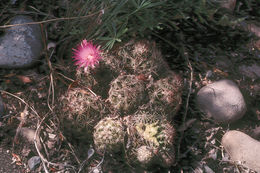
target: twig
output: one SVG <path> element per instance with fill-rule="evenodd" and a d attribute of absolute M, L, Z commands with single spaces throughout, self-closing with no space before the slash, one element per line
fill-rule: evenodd
<path fill-rule="evenodd" d="M 36 135 L 40 132 L 38 132 L 41 125 L 43 121 L 46 117 L 45 117 L 42 119 L 37 112 L 37 111 L 21 98 L 13 94 L 3 90 L 0 90 L 0 92 L 1 92 L 5 94 L 9 95 L 16 98 L 26 105 L 27 107 L 31 109 L 34 113 L 41 121 L 41 122 L 37 127 L 37 131 L 36 129 L 35 135 Z M 67 141 L 66 137 L 62 134 L 61 134 L 62 136 L 66 141 L 72 152 L 72 153 L 76 160 L 79 165 L 80 163 L 80 162 L 75 153 L 71 144 Z M 56 166 L 60 166 L 57 164 L 49 162 L 43 157 L 39 151 L 38 147 L 37 147 L 35 143 L 36 149 L 38 153 L 40 153 L 39 155 L 41 155 L 43 159 L 43 161 L 48 162 L 46 163 Z M 53 129 L 47 124 L 46 124 L 48 128 Z M 56 127 L 56 125 L 50 120 L 52 124 Z M 36 139 L 37 138 L 34 138 L 34 143 Z"/>
<path fill-rule="evenodd" d="M 65 78 L 66 79 L 72 81 L 70 82 L 74 82 L 76 81 L 72 79 L 68 77 L 67 77 L 61 73 L 56 73 L 58 74 Z M 97 94 L 89 88 L 87 87 L 83 87 L 85 88 L 90 92 L 96 97 L 97 97 Z"/>
<path fill-rule="evenodd" d="M 104 154 L 101 161 L 99 162 L 97 166 L 96 166 L 88 173 L 92 173 L 93 172 L 95 168 L 97 168 L 103 163 L 105 155 L 105 152 Z"/>
<path fill-rule="evenodd" d="M 37 126 L 37 127 L 34 137 L 34 144 L 38 154 L 43 164 L 43 165 L 45 172 L 45 173 L 49 173 L 48 169 L 47 168 L 45 163 L 45 159 L 42 155 L 37 145 L 37 139 L 36 141 L 37 137 L 37 136 L 39 132 L 39 130 L 43 121 L 44 121 L 46 117 L 44 117 Z"/>
<path fill-rule="evenodd" d="M 40 157 L 44 167 L 46 173 L 48 173 L 47 167 L 46 167 L 45 163 L 49 164 L 47 165 L 52 165 L 58 167 L 60 164 L 50 162 L 46 159 L 45 158 L 41 153 L 37 145 L 37 140 L 36 142 L 37 136 L 40 132 L 40 129 L 41 125 L 46 118 L 48 116 L 44 116 L 44 117 L 37 126 L 37 127 L 34 137 L 34 141 L 35 147 L 39 156 Z"/>
<path fill-rule="evenodd" d="M 46 116 L 42 119 L 41 118 L 34 108 L 32 107 L 26 102 L 21 98 L 13 94 L 6 91 L 0 90 L 0 92 L 10 95 L 20 100 L 21 101 L 36 114 L 39 119 L 41 119 L 41 121 L 39 125 L 37 127 L 34 138 L 34 143 L 37 151 L 43 163 L 44 168 L 46 173 L 49 173 L 46 167 L 45 162 L 51 165 L 55 166 L 59 166 L 59 164 L 53 163 L 46 160 L 40 152 L 36 142 L 37 142 L 36 139 L 37 135 L 39 134 L 39 130 L 43 121 L 45 120 Z"/>
<path fill-rule="evenodd" d="M 48 106 L 51 111 L 52 112 L 53 112 L 54 98 L 54 89 L 53 76 L 51 71 L 50 76 L 50 84 L 48 92 L 48 96 L 47 101 Z M 51 94 L 52 96 L 51 107 L 49 102 L 50 97 Z"/>
<path fill-rule="evenodd" d="M 66 141 L 70 149 L 71 149 L 72 153 L 76 160 L 79 165 L 80 163 L 80 161 L 76 155 L 72 145 L 69 143 L 65 136 L 61 133 L 60 133 L 62 136 Z"/>
<path fill-rule="evenodd" d="M 190 74 L 189 89 L 188 95 L 186 100 L 185 111 L 183 116 L 182 121 L 184 124 L 184 128 L 186 124 L 187 123 L 184 123 L 186 121 L 186 119 L 188 111 L 190 96 L 192 91 L 193 75 L 193 69 L 191 64 L 187 56 L 187 54 L 186 56 L 184 51 L 184 56 L 186 57 L 187 63 L 188 66 L 190 70 Z M 180 148 L 181 142 L 183 138 L 184 131 L 179 132 L 181 133 L 179 139 L 177 149 L 177 160 L 181 159 L 179 158 L 180 154 Z"/>
<path fill-rule="evenodd" d="M 75 158 L 78 164 L 80 164 L 80 161 L 76 155 L 72 145 L 70 144 L 66 138 L 62 133 L 60 130 L 59 133 L 63 139 L 67 142 L 68 145 L 71 150 L 72 154 Z M 50 121 L 55 128 L 58 129 L 54 122 L 51 120 Z"/>
<path fill-rule="evenodd" d="M 3 90 L 0 90 L 0 92 L 4 93 L 8 95 L 10 95 L 16 98 L 22 102 L 27 106 L 29 107 L 27 108 L 30 108 L 35 114 L 35 116 L 36 114 L 39 119 L 40 117 L 34 108 L 30 106 L 30 105 L 21 98 L 13 94 Z"/>
<path fill-rule="evenodd" d="M 72 82 L 74 82 L 76 81 L 66 76 L 61 73 L 57 72 L 57 74 L 61 75 L 62 77 Z"/>
<path fill-rule="evenodd" d="M 80 163 L 80 161 L 75 153 L 75 152 L 72 145 L 70 144 L 64 135 L 60 132 L 60 134 L 65 141 L 66 141 L 68 145 L 71 150 L 72 154 L 76 160 L 79 165 Z M 50 92 L 50 88 L 52 88 L 53 94 L 53 100 L 54 98 L 54 90 L 53 81 L 52 74 L 50 74 L 51 80 L 52 81 L 51 84 L 53 85 L 50 85 L 48 98 L 49 98 Z M 54 122 L 50 120 L 50 121 L 54 126 L 55 128 L 56 126 Z M 52 111 L 51 107 L 49 105 L 49 101 L 47 102 L 50 110 Z M 63 77 L 65 76 L 60 73 L 57 73 L 63 76 Z M 54 103 L 54 100 L 53 101 Z"/>
<path fill-rule="evenodd" d="M 50 158 L 49 155 L 47 148 L 42 138 L 40 136 L 40 140 L 42 144 L 45 151 L 45 153 L 47 157 L 48 160 Z"/>
<path fill-rule="evenodd" d="M 37 22 L 31 22 L 19 24 L 5 25 L 0 26 L 0 29 L 12 27 L 17 26 L 29 25 L 42 24 L 52 22 L 66 20 L 72 20 L 77 19 L 88 18 L 95 15 L 100 13 L 100 11 L 99 11 L 95 12 L 95 13 L 83 16 L 69 17 L 65 17 L 53 19 L 46 20 Z"/>
<path fill-rule="evenodd" d="M 96 95 L 91 89 L 87 87 L 87 91 L 88 90 L 96 97 L 97 97 L 97 93 Z"/>
<path fill-rule="evenodd" d="M 13 147 L 14 149 L 14 144 L 18 142 L 18 137 L 20 134 L 21 129 L 24 125 L 27 118 L 28 112 L 28 106 L 26 105 L 23 112 L 20 113 L 20 117 L 21 119 L 19 124 L 16 130 L 16 132 L 13 142 Z"/>
<path fill-rule="evenodd" d="M 81 163 L 78 173 L 80 173 L 84 167 L 87 161 L 92 157 L 94 153 L 94 149 L 90 148 L 92 149 L 89 149 L 88 153 L 88 157 Z M 89 152 L 90 150 L 91 152 L 92 153 Z"/>
<path fill-rule="evenodd" d="M 4 93 L 11 96 L 16 98 L 22 102 L 29 108 L 30 108 L 31 111 L 40 119 L 42 119 L 39 115 L 36 110 L 25 101 L 21 98 L 13 94 L 3 90 L 0 90 L 0 92 Z M 47 123 L 46 125 L 47 127 L 51 129 L 52 129 Z"/>
<path fill-rule="evenodd" d="M 51 111 L 52 112 L 53 112 L 54 98 L 54 91 L 53 76 L 53 70 L 52 65 L 50 60 L 54 52 L 54 49 L 53 49 L 49 57 L 48 57 L 46 53 L 46 60 L 48 64 L 48 66 L 50 70 L 50 75 L 49 73 L 50 79 L 50 83 L 48 92 L 47 103 L 48 107 Z M 41 23 L 41 28 L 42 38 L 44 45 L 44 49 L 47 53 L 47 48 L 45 36 L 44 31 L 43 26 Z M 50 104 L 50 95 L 52 95 L 52 97 L 51 106 Z"/>

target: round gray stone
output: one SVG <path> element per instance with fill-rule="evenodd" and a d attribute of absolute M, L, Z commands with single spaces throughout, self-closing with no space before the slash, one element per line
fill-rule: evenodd
<path fill-rule="evenodd" d="M 260 172 L 260 142 L 252 138 L 246 134 L 242 132 L 236 130 L 232 130 L 227 132 L 226 132 L 222 139 L 221 143 L 224 148 L 234 162 L 238 162 L 247 167 L 258 172 Z"/>
<path fill-rule="evenodd" d="M 37 167 L 41 162 L 41 158 L 38 156 L 35 156 L 31 157 L 28 161 L 28 165 L 30 169 L 31 171 L 32 169 L 32 171 L 36 169 Z"/>
<path fill-rule="evenodd" d="M 205 113 L 208 118 L 213 118 L 216 122 L 225 123 L 229 123 L 239 119 L 242 118 L 246 111 L 246 104 L 242 95 L 237 85 L 233 82 L 229 80 L 221 80 L 219 81 L 218 81 L 208 85 L 201 88 L 197 94 L 197 104 L 200 110 Z"/>
<path fill-rule="evenodd" d="M 38 59 L 41 53 L 43 47 L 42 44 L 42 39 L 40 25 L 28 25 L 14 26 L 6 29 L 4 35 L 0 39 L 0 68 L 23 68 L 28 67 L 34 64 Z M 10 21 L 10 25 L 17 24 L 29 23 L 34 22 L 30 17 L 20 15 L 15 17 Z"/>

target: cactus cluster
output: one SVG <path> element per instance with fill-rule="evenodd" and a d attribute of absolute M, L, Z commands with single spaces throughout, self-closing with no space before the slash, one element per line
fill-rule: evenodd
<path fill-rule="evenodd" d="M 150 166 L 154 163 L 167 167 L 173 164 L 175 157 L 174 151 L 175 131 L 174 127 L 171 123 L 172 117 L 177 111 L 181 103 L 182 87 L 182 83 L 180 77 L 169 70 L 160 53 L 153 42 L 144 40 L 140 41 L 131 41 L 118 48 L 110 54 L 108 52 L 103 55 L 103 60 L 94 68 L 77 69 L 76 75 L 77 79 L 84 88 L 90 88 L 95 94 L 91 93 L 86 90 L 78 88 L 70 89 L 62 99 L 63 107 L 69 114 L 80 126 L 87 125 L 93 126 L 92 137 L 95 148 L 100 153 L 124 153 L 131 162 L 129 163 L 141 165 L 146 168 Z"/>

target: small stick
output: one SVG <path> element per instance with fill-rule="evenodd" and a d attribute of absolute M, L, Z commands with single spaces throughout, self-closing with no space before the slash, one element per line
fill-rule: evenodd
<path fill-rule="evenodd" d="M 191 64 L 187 56 L 183 55 L 186 57 L 189 69 L 190 69 L 190 77 L 189 86 L 189 90 L 186 102 L 184 115 L 183 116 L 182 122 L 184 123 L 184 128 L 185 128 L 186 124 L 187 123 L 185 123 L 188 111 L 190 96 L 192 91 L 193 75 L 193 69 Z M 181 142 L 183 138 L 184 131 L 181 131 L 181 133 L 179 139 L 177 150 L 177 158 L 179 161 L 180 157 L 179 159 L 180 153 L 180 148 Z"/>
<path fill-rule="evenodd" d="M 38 117 L 39 119 L 40 117 L 37 112 L 36 112 L 34 108 L 33 108 L 26 102 L 21 98 L 13 94 L 3 90 L 0 90 L 0 92 L 4 93 L 8 95 L 10 95 L 20 100 L 21 101 L 33 111 Z"/>
<path fill-rule="evenodd" d="M 34 141 L 35 147 L 39 156 L 40 157 L 43 164 L 44 169 L 46 173 L 49 173 L 45 164 L 46 162 L 48 165 L 52 165 L 58 167 L 59 165 L 60 164 L 50 162 L 46 159 L 45 158 L 41 153 L 37 145 L 37 140 L 36 142 L 37 136 L 40 132 L 40 129 L 41 125 L 46 118 L 46 116 L 44 116 L 44 118 L 39 122 L 41 123 L 38 123 L 36 131 L 34 137 Z"/>
<path fill-rule="evenodd" d="M 100 11 L 99 11 L 95 12 L 95 13 L 83 16 L 71 17 L 65 17 L 52 19 L 36 22 L 31 22 L 19 24 L 6 25 L 0 26 L 0 29 L 12 27 L 17 26 L 29 25 L 42 24 L 52 22 L 66 20 L 72 20 L 77 19 L 88 18 L 97 14 L 100 14 Z"/>
<path fill-rule="evenodd" d="M 37 126 L 37 127 L 34 137 L 34 144 L 38 154 L 41 159 L 41 161 L 42 161 L 45 172 L 45 173 L 49 173 L 49 172 L 45 164 L 45 159 L 40 152 L 40 151 L 37 145 L 37 140 L 36 142 L 37 135 L 39 132 L 40 127 L 42 123 L 46 117 L 44 117 Z"/>
<path fill-rule="evenodd" d="M 50 83 L 48 92 L 47 103 L 48 107 L 51 111 L 52 112 L 53 112 L 54 98 L 54 91 L 53 76 L 53 70 L 52 65 L 50 60 L 54 52 L 54 49 L 53 49 L 49 57 L 48 57 L 46 53 L 46 60 L 48 64 L 49 70 L 50 68 L 50 73 L 49 75 L 50 79 Z M 42 39 L 44 44 L 44 50 L 47 52 L 46 38 L 45 37 L 43 25 L 41 24 Z M 52 95 L 51 106 L 50 103 L 50 95 Z"/>

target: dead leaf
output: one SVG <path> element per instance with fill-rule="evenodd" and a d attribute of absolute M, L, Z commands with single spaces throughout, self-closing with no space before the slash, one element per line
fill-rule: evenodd
<path fill-rule="evenodd" d="M 8 79 L 6 80 L 5 81 L 6 84 L 10 84 L 11 82 L 12 81 Z"/>
<path fill-rule="evenodd" d="M 77 81 L 72 82 L 69 86 L 68 89 L 69 91 L 71 88 L 75 88 L 79 86 L 79 82 Z"/>
<path fill-rule="evenodd" d="M 143 74 L 141 74 L 137 76 L 137 79 L 141 81 L 147 81 L 148 80 L 146 76 Z"/>
<path fill-rule="evenodd" d="M 12 74 L 8 74 L 3 77 L 8 78 L 15 76 L 17 74 L 14 73 L 10 73 Z"/>
<path fill-rule="evenodd" d="M 16 162 L 16 165 L 20 165 L 18 166 L 24 165 L 20 162 Z"/>
<path fill-rule="evenodd" d="M 28 110 L 28 106 L 25 106 L 24 110 L 22 110 L 24 111 L 20 113 L 21 120 L 21 124 L 22 122 L 24 124 L 27 118 L 29 113 Z"/>
<path fill-rule="evenodd" d="M 25 84 L 30 83 L 32 83 L 32 80 L 27 76 L 17 75 L 17 78 L 22 82 Z"/>
<path fill-rule="evenodd" d="M 12 157 L 13 162 L 14 162 L 18 165 L 22 165 L 21 161 L 22 163 L 22 161 L 19 155 L 18 155 L 14 153 L 12 153 L 13 159 Z"/>
<path fill-rule="evenodd" d="M 86 94 L 87 94 L 91 93 L 83 89 L 81 89 L 80 92 L 81 93 L 85 95 Z"/>
<path fill-rule="evenodd" d="M 213 71 L 216 73 L 217 73 L 223 76 L 228 77 L 228 73 L 224 72 L 223 71 L 219 69 L 214 67 Z"/>
<path fill-rule="evenodd" d="M 50 171 L 53 172 L 57 172 L 58 170 L 54 168 L 50 167 Z"/>
<path fill-rule="evenodd" d="M 63 137 L 62 133 L 59 133 L 59 137 L 61 141 L 64 141 L 64 137 Z"/>

